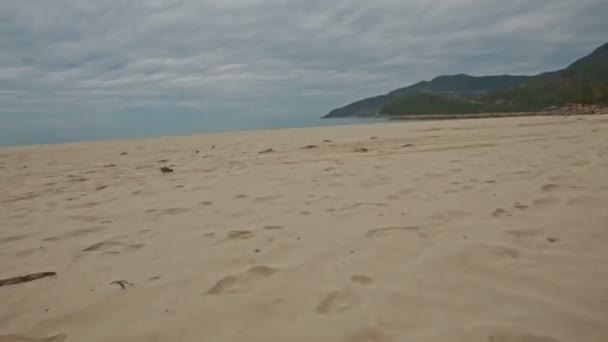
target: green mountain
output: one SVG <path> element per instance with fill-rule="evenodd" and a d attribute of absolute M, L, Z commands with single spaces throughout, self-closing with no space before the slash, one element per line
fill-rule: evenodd
<path fill-rule="evenodd" d="M 462 74 L 438 77 L 429 82 L 425 81 L 393 91 L 387 94 L 358 101 L 330 112 L 323 118 L 354 117 L 365 117 L 377 115 L 438 114 L 535 111 L 551 106 L 569 103 L 597 103 L 608 102 L 608 43 L 596 50 L 591 54 L 575 62 L 565 69 L 533 76 L 512 76 L 508 75 L 477 77 Z"/>
<path fill-rule="evenodd" d="M 402 97 L 420 94 L 435 94 L 450 97 L 462 97 L 466 98 L 485 95 L 493 91 L 504 90 L 525 84 L 531 78 L 528 76 L 514 76 L 508 75 L 477 77 L 463 74 L 440 76 L 430 81 L 423 81 L 410 86 L 395 90 L 385 95 L 364 99 L 334 110 L 323 118 L 356 117 L 368 117 L 380 114 L 382 108 L 397 100 Z"/>

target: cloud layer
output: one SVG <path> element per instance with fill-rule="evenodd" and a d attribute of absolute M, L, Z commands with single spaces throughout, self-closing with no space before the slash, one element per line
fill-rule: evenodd
<path fill-rule="evenodd" d="M 146 115 L 169 115 L 173 113 L 230 118 L 279 117 L 287 115 L 319 116 L 346 102 L 442 74 L 464 72 L 472 74 L 535 73 L 562 67 L 606 41 L 608 9 L 604 0 L 433 0 L 359 0 L 330 2 L 323 0 L 158 0 L 138 1 L 116 0 L 53 0 L 49 1 L 4 1 L 0 3 L 0 119 L 5 127 L 47 127 L 67 122 L 110 123 L 130 115 L 138 120 Z"/>

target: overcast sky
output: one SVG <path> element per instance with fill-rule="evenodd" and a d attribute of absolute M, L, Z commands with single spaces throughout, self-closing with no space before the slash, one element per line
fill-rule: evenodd
<path fill-rule="evenodd" d="M 334 108 L 360 98 L 384 92 L 441 74 L 466 73 L 475 75 L 494 74 L 531 74 L 563 67 L 608 40 L 608 6 L 605 0 L 364 0 L 338 1 L 316 0 L 146 0 L 2 0 L 0 4 L 0 121 L 4 131 L 98 124 L 135 125 L 148 117 L 164 122 L 179 119 L 181 115 L 229 120 L 280 118 L 290 116 L 319 117 Z"/>

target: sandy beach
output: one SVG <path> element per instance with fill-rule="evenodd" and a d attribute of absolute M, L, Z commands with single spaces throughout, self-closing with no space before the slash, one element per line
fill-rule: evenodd
<path fill-rule="evenodd" d="M 608 115 L 570 117 L 528 117 L 422 122 L 403 122 L 99 142 L 0 149 L 0 280 L 38 272 L 56 272 L 56 276 L 0 287 L 0 342 L 35 341 L 96 341 L 401 342 L 541 342 L 608 342 Z"/>

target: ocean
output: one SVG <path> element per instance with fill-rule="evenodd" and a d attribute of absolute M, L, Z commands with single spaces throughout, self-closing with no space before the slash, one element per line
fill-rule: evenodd
<path fill-rule="evenodd" d="M 71 121 L 64 118 L 48 118 L 44 120 L 11 123 L 0 126 L 0 146 L 12 146 L 90 141 L 187 135 L 220 132 L 273 129 L 362 124 L 386 121 L 381 118 L 356 118 L 322 119 L 318 117 L 290 115 L 267 117 L 202 116 L 190 114 L 178 115 L 166 115 L 150 114 L 107 118 L 91 117 L 79 118 L 73 117 Z"/>

